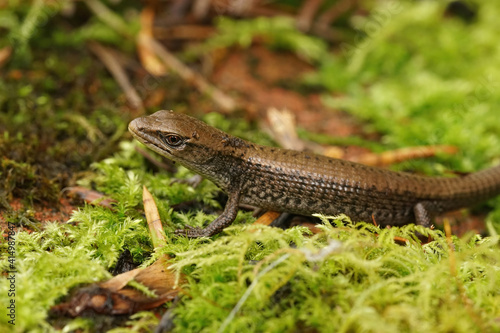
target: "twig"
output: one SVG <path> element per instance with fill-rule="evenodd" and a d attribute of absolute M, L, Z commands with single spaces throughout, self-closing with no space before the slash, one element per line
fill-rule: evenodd
<path fill-rule="evenodd" d="M 310 29 L 312 21 L 318 9 L 324 0 L 307 0 L 301 7 L 296 20 L 296 24 L 299 29 L 306 32 Z"/>
<path fill-rule="evenodd" d="M 96 42 L 89 42 L 88 46 L 93 53 L 97 56 L 106 67 L 117 82 L 124 92 L 127 99 L 133 108 L 143 110 L 144 108 L 142 101 L 139 95 L 129 80 L 127 76 L 125 71 L 118 62 L 113 55 L 111 50 L 103 46 Z"/>
<path fill-rule="evenodd" d="M 160 248 L 166 245 L 166 239 L 165 235 L 158 211 L 157 207 L 151 194 L 144 185 L 143 190 L 143 200 L 145 213 L 152 239 L 153 243 L 153 246 L 155 249 Z"/>
<path fill-rule="evenodd" d="M 224 113 L 229 113 L 236 109 L 237 105 L 234 99 L 227 95 L 205 80 L 205 78 L 191 69 L 179 60 L 157 41 L 154 38 L 144 37 L 144 42 L 150 43 L 150 47 L 158 56 L 170 69 L 178 74 L 181 78 L 197 87 L 201 92 L 207 94 L 221 109 Z"/>
<path fill-rule="evenodd" d="M 329 9 L 319 17 L 317 22 L 314 27 L 320 30 L 326 31 L 331 23 L 333 21 L 352 7 L 356 5 L 357 0 L 341 0 L 337 2 Z"/>
<path fill-rule="evenodd" d="M 378 154 L 370 153 L 350 158 L 347 160 L 372 166 L 385 166 L 407 160 L 413 159 L 430 157 L 434 156 L 438 153 L 454 154 L 458 151 L 456 147 L 447 145 L 436 145 L 432 146 L 423 146 L 402 148 Z"/>

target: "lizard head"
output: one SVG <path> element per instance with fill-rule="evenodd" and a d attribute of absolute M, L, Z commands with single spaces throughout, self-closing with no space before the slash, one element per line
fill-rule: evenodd
<path fill-rule="evenodd" d="M 220 157 L 223 152 L 227 150 L 228 142 L 244 142 L 243 140 L 233 137 L 194 118 L 186 115 L 169 111 L 159 111 L 151 115 L 138 118 L 130 122 L 128 129 L 136 139 L 154 151 L 174 161 L 178 162 L 191 170 L 200 174 L 205 177 L 212 178 L 208 173 L 215 172 L 209 169 L 215 164 L 221 163 L 209 163 L 215 158 Z"/>

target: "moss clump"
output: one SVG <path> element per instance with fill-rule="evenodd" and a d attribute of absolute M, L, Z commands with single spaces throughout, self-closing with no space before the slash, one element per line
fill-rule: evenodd
<path fill-rule="evenodd" d="M 451 248 L 443 233 L 411 226 L 381 230 L 369 224 L 352 225 L 344 219 L 324 219 L 323 234 L 308 236 L 305 228 L 295 228 L 285 231 L 254 226 L 234 227 L 227 229 L 230 236 L 224 236 L 211 243 L 177 255 L 175 268 L 187 273 L 190 283 L 185 287 L 189 296 L 183 298 L 182 305 L 176 308 L 176 331 L 260 331 L 281 332 L 299 329 L 326 332 L 350 332 L 354 331 L 379 332 L 382 326 L 385 332 L 415 332 L 430 330 L 437 332 L 469 332 L 492 331 L 500 328 L 494 317 L 499 313 L 500 293 L 491 288 L 500 283 L 498 241 L 496 237 L 482 239 L 478 236 L 471 236 L 460 239 L 454 238 Z M 430 236 L 434 240 L 424 246 L 414 236 L 417 231 Z M 405 246 L 395 244 L 394 237 L 408 238 Z M 242 302 L 232 318 L 230 314 L 238 302 Z"/>

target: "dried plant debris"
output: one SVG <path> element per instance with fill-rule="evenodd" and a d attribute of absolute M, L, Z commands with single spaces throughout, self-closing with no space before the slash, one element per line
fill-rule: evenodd
<path fill-rule="evenodd" d="M 141 311 L 153 309 L 165 303 L 174 299 L 178 292 L 178 288 L 174 287 L 175 277 L 168 269 L 168 259 L 164 258 L 145 268 L 138 268 L 116 276 L 109 280 L 98 284 L 79 289 L 71 298 L 68 302 L 62 303 L 52 307 L 51 311 L 53 315 L 62 315 L 74 317 L 83 315 L 102 314 L 112 315 L 131 314 Z"/>

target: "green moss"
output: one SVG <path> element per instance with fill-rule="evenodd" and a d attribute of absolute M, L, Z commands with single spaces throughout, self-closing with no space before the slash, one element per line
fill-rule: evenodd
<path fill-rule="evenodd" d="M 186 274 L 188 284 L 182 286 L 187 292 L 175 308 L 176 331 L 218 331 L 223 324 L 227 331 L 275 331 L 305 330 L 350 332 L 355 331 L 377 332 L 382 327 L 389 332 L 419 332 L 423 329 L 438 332 L 492 331 L 500 329 L 494 319 L 499 312 L 500 294 L 496 287 L 500 281 L 499 268 L 498 235 L 485 238 L 472 234 L 461 239 L 454 237 L 452 249 L 442 233 L 411 225 L 401 228 L 381 229 L 366 223 L 354 225 L 346 218 L 323 219 L 323 233 L 311 236 L 306 228 L 296 227 L 288 230 L 248 225 L 252 220 L 250 213 L 239 213 L 237 223 L 212 240 L 173 238 L 154 258 L 164 253 L 174 255 L 174 272 Z M 109 277 L 107 270 L 113 266 L 122 250 L 127 247 L 138 262 L 151 263 L 151 247 L 144 220 L 140 213 L 142 184 L 146 184 L 155 197 L 169 237 L 173 229 L 186 225 L 200 225 L 216 216 L 199 212 L 174 212 L 170 205 L 188 200 L 200 200 L 213 207 L 218 204 L 206 199 L 214 196 L 218 189 L 206 181 L 195 191 L 186 184 L 169 185 L 174 175 L 146 172 L 146 163 L 130 144 L 123 144 L 121 153 L 94 166 L 97 175 L 87 180 L 116 200 L 114 211 L 98 207 L 87 206 L 75 212 L 69 224 L 48 224 L 42 232 L 17 233 L 18 296 L 30 311 L 20 310 L 17 319 L 23 323 L 20 330 L 51 330 L 46 321 L 47 309 L 74 287 Z M 132 327 L 146 328 L 157 321 L 144 313 L 140 318 L 131 320 Z M 416 232 L 431 236 L 432 242 L 424 245 L 414 236 Z M 90 327 L 88 321 L 74 320 L 67 327 Z M 0 302 L 6 295 L 7 283 L 0 281 Z M 174 177 L 189 177 L 192 173 L 181 168 Z M 395 243 L 395 236 L 409 239 L 404 247 Z M 0 265 L 6 270 L 7 260 L 4 254 Z M 31 309 L 37 309 L 36 317 L 32 315 Z"/>
<path fill-rule="evenodd" d="M 497 3 L 478 3 L 477 20 L 470 24 L 453 17 L 445 17 L 446 2 L 423 2 L 419 3 L 403 2 L 393 9 L 384 5 L 374 9 L 374 15 L 358 22 L 361 37 L 352 42 L 350 51 L 323 61 L 320 69 L 311 81 L 329 88 L 336 93 L 336 97 L 326 96 L 324 101 L 329 105 L 346 110 L 367 121 L 369 129 L 386 134 L 383 141 L 389 146 L 398 147 L 428 144 L 451 144 L 460 148 L 461 154 L 447 159 L 454 170 L 473 171 L 490 164 L 492 159 L 500 156 L 500 145 L 497 104 L 500 99 L 500 94 L 495 87 L 500 78 L 498 71 L 498 48 L 494 31 L 498 30 L 498 22 L 491 19 L 491 13 L 500 13 L 500 9 Z M 485 55 L 492 60 L 485 62 Z"/>
<path fill-rule="evenodd" d="M 295 23 L 293 19 L 279 16 L 273 17 L 258 17 L 253 19 L 243 20 L 233 20 L 223 16 L 220 16 L 217 23 L 218 33 L 212 37 L 201 47 L 195 47 L 189 51 L 189 56 L 197 55 L 210 50 L 235 46 L 239 46 L 245 48 L 250 46 L 255 38 L 259 38 L 266 44 L 276 49 L 283 49 L 292 51 L 307 61 L 314 62 L 323 58 L 327 53 L 327 44 L 321 39 L 309 36 L 298 31 L 295 27 Z"/>
<path fill-rule="evenodd" d="M 470 235 L 453 239 L 452 248 L 443 233 L 413 226 L 385 229 L 362 223 L 354 225 L 344 218 L 324 219 L 323 234 L 310 235 L 307 229 L 298 227 L 286 230 L 251 225 L 251 213 L 239 212 L 236 224 L 211 240 L 172 237 L 172 230 L 188 225 L 200 226 L 216 218 L 221 205 L 217 187 L 205 180 L 196 190 L 187 184 L 171 182 L 175 178 L 187 178 L 193 174 L 182 167 L 174 174 L 159 172 L 134 150 L 135 143 L 123 142 L 119 153 L 94 165 L 93 173 L 80 180 L 83 185 L 100 190 L 115 199 L 113 210 L 88 205 L 75 212 L 68 224 L 48 223 L 41 231 L 16 233 L 16 267 L 17 331 L 55 331 L 47 321 L 48 309 L 79 285 L 106 279 L 124 248 L 130 250 L 135 261 L 147 265 L 163 254 L 174 255 L 174 271 L 187 277 L 186 292 L 175 308 L 176 331 L 245 331 L 400 332 L 465 332 L 498 331 L 500 260 L 497 226 L 500 216 L 500 199 L 491 200 L 496 209 L 488 216 L 489 238 Z M 455 157 L 438 156 L 432 163 L 412 162 L 398 166 L 439 174 L 448 169 L 472 171 L 492 163 L 500 156 L 498 110 L 498 31 L 500 7 L 496 2 L 477 2 L 477 19 L 469 23 L 446 14 L 446 2 L 381 2 L 369 18 L 355 17 L 351 20 L 360 33 L 337 53 L 328 54 L 325 43 L 295 31 L 292 21 L 280 18 L 220 22 L 220 35 L 208 42 L 203 50 L 238 45 L 246 48 L 255 36 L 270 46 L 291 50 L 320 66 L 318 72 L 304 81 L 331 91 L 324 102 L 347 111 L 366 121 L 368 130 L 384 133 L 382 145 L 350 139 L 373 150 L 424 144 L 454 144 L 462 150 Z M 128 49 L 131 43 L 122 44 L 118 33 L 95 17 L 77 29 L 72 40 L 63 39 L 61 29 L 27 30 L 26 42 L 6 68 L 6 72 L 29 67 L 30 71 L 20 70 L 21 76 L 2 76 L 0 83 L 0 138 L 2 205 L 14 195 L 30 201 L 56 200 L 59 189 L 65 182 L 57 178 L 58 173 L 84 169 L 92 162 L 108 155 L 126 129 L 119 100 L 120 93 L 113 80 L 88 58 L 82 59 L 73 52 L 51 52 L 51 47 L 81 46 L 87 39 L 107 42 Z M 158 253 L 153 253 L 142 211 L 141 187 L 145 184 L 154 195 L 170 243 Z M 213 113 L 204 120 L 228 132 L 262 144 L 273 144 L 266 136 L 258 135 L 244 122 L 233 122 Z M 0 12 L 1 31 L 16 32 L 29 12 L 40 16 L 44 5 L 38 0 L 34 5 Z M 114 331 L 147 331 L 158 322 L 149 311 L 132 317 L 128 328 Z M 75 319 L 63 329 L 93 330 L 91 321 Z M 9 284 L 6 279 L 0 280 L 0 304 L 7 304 Z M 0 266 L 4 273 L 8 270 L 7 244 L 1 243 Z M 28 211 L 8 216 L 11 222 L 33 222 Z M 197 209 L 176 211 L 173 205 L 193 201 Z M 414 232 L 431 236 L 432 243 L 421 244 Z M 57 163 L 63 155 L 74 168 L 68 171 Z M 1 316 L 0 330 L 10 330 L 6 316 Z M 406 245 L 395 244 L 394 237 L 408 238 Z M 332 143 L 328 138 L 309 135 L 314 140 Z M 131 31 L 136 28 L 137 16 L 132 15 Z"/>
<path fill-rule="evenodd" d="M 352 18 L 358 32 L 355 39 L 341 45 L 341 52 L 324 58 L 316 74 L 308 76 L 305 82 L 327 88 L 334 93 L 324 95 L 324 102 L 331 107 L 344 110 L 365 121 L 367 131 L 382 133 L 386 149 L 424 145 L 448 144 L 458 147 L 460 152 L 452 156 L 442 154 L 430 161 L 410 161 L 397 166 L 398 170 L 416 170 L 434 175 L 443 175 L 447 170 L 467 172 L 472 172 L 497 164 L 500 156 L 500 123 L 498 119 L 498 107 L 500 100 L 500 91 L 496 87 L 500 81 L 500 54 L 496 34 L 500 23 L 492 18 L 500 13 L 499 3 L 471 1 L 465 2 L 477 9 L 476 18 L 470 21 L 448 14 L 448 2 L 424 2 L 400 1 L 382 3 L 374 8 L 371 16 Z M 494 213 L 495 228 L 500 231 L 500 221 Z"/>
<path fill-rule="evenodd" d="M 190 296 L 184 298 L 182 306 L 176 308 L 176 331 L 217 331 L 225 323 L 228 331 L 289 331 L 300 327 L 305 330 L 350 332 L 355 331 L 378 332 L 382 326 L 388 332 L 432 330 L 440 332 L 451 331 L 463 332 L 499 329 L 493 318 L 500 309 L 492 305 L 499 301 L 500 293 L 492 292 L 491 287 L 500 281 L 496 263 L 499 258 L 497 238 L 481 240 L 478 236 L 453 240 L 455 251 L 450 250 L 445 237 L 438 231 L 431 231 L 413 226 L 380 230 L 371 225 L 363 224 L 341 228 L 342 220 L 333 220 L 338 226 L 333 228 L 325 218 L 324 233 L 310 237 L 303 236 L 304 228 L 296 228 L 284 231 L 277 229 L 256 226 L 232 227 L 227 230 L 231 236 L 222 237 L 208 244 L 177 255 L 175 268 L 188 273 L 189 285 L 185 286 Z M 254 287 L 234 317 L 229 322 L 224 322 L 250 286 Z M 416 230 L 432 237 L 433 242 L 423 245 L 413 237 Z M 314 256 L 334 241 L 340 241 L 338 248 L 330 253 Z M 409 238 L 406 246 L 396 245 L 394 236 Z M 282 262 L 263 274 L 258 274 L 281 258 Z M 479 311 L 479 304 L 488 304 L 485 309 Z"/>
<path fill-rule="evenodd" d="M 129 249 L 137 262 L 143 262 L 152 250 L 146 225 L 137 208 L 140 201 L 142 187 L 133 173 L 122 172 L 110 181 L 118 181 L 122 185 L 115 188 L 116 193 L 115 198 L 120 200 L 115 206 L 113 211 L 107 208 L 87 206 L 75 212 L 67 224 L 47 223 L 42 231 L 29 233 L 22 231 L 15 234 L 16 252 L 16 298 L 18 302 L 16 317 L 16 330 L 21 331 L 41 330 L 49 327 L 46 321 L 49 307 L 53 305 L 72 288 L 84 283 L 93 283 L 111 277 L 107 270 L 114 266 L 120 254 L 125 248 Z M 7 244 L 3 242 L 0 263 L 2 271 L 8 271 L 8 265 Z M 0 298 L 7 305 L 7 293 L 9 282 L 3 278 L 0 284 L 1 293 Z M 3 316 L 0 320 L 0 327 L 7 327 L 7 317 Z"/>

